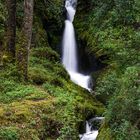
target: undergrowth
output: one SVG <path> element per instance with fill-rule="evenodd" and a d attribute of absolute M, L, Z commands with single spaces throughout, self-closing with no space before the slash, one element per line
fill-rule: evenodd
<path fill-rule="evenodd" d="M 104 110 L 103 106 L 93 97 L 85 90 L 78 86 L 74 84 L 69 80 L 69 76 L 62 66 L 59 62 L 59 57 L 57 53 L 46 47 L 47 48 L 36 48 L 31 50 L 31 53 L 29 67 L 29 81 L 25 83 L 18 76 L 15 66 L 10 64 L 10 65 L 5 66 L 5 68 L 1 70 L 0 77 L 0 123 L 0 139 L 5 140 L 14 140 L 18 139 L 23 140 L 27 139 L 28 140 L 35 139 L 33 140 L 46 139 L 70 139 L 77 140 L 79 131 L 79 126 L 81 122 L 90 116 L 101 115 Z"/>

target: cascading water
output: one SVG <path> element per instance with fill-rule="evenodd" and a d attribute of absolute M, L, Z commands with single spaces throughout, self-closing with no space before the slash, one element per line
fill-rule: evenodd
<path fill-rule="evenodd" d="M 76 11 L 75 6 L 76 8 L 77 0 L 66 0 L 65 5 L 65 7 L 67 11 L 67 18 L 65 22 L 65 28 L 63 37 L 62 48 L 63 46 L 62 54 L 63 54 L 62 58 L 62 62 L 64 66 L 68 72 L 72 81 L 82 87 L 90 91 L 90 87 L 89 85 L 91 80 L 90 76 L 86 75 L 84 75 L 78 72 L 78 65 L 77 46 L 75 37 L 75 33 L 73 25 L 73 22 Z"/>
<path fill-rule="evenodd" d="M 78 72 L 78 61 L 77 50 L 77 46 L 75 37 L 75 33 L 73 23 L 74 17 L 76 12 L 76 8 L 77 0 L 66 0 L 65 5 L 65 7 L 67 11 L 67 19 L 65 21 L 65 28 L 63 37 L 62 48 L 62 62 L 64 66 L 69 74 L 72 81 L 82 87 L 90 91 L 90 85 L 91 77 L 88 75 L 84 75 Z M 88 120 L 86 123 L 86 133 L 82 135 L 80 135 L 80 139 L 83 140 L 95 140 L 98 134 L 98 130 L 92 130 L 92 126 L 90 124 Z"/>
<path fill-rule="evenodd" d="M 91 127 L 88 122 L 87 120 L 86 123 L 86 133 L 92 132 L 91 131 Z"/>
<path fill-rule="evenodd" d="M 96 117 L 92 119 L 91 119 L 88 121 L 86 121 L 86 133 L 82 135 L 80 135 L 80 139 L 83 140 L 96 140 L 96 139 L 98 135 L 98 129 L 96 125 L 99 123 L 100 124 L 104 119 L 104 117 Z"/>

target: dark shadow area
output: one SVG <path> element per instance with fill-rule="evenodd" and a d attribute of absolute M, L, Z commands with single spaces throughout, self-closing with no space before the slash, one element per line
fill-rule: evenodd
<path fill-rule="evenodd" d="M 96 58 L 94 54 L 88 52 L 87 46 L 85 42 L 84 41 L 80 41 L 78 47 L 78 51 L 79 67 L 79 72 L 85 74 L 92 74 L 90 73 L 98 71 L 106 67 L 106 64 L 104 63 L 103 62 L 108 59 L 106 55 L 105 57 L 105 55 L 98 58 Z"/>

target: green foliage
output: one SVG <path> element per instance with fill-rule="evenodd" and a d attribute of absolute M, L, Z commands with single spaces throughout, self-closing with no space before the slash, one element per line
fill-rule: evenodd
<path fill-rule="evenodd" d="M 60 42 L 61 37 L 60 33 L 61 35 L 61 30 L 63 23 L 64 19 L 63 18 L 63 7 L 64 1 L 60 0 L 50 0 L 52 1 L 48 0 L 50 1 L 35 1 L 35 16 L 40 19 L 40 20 L 43 24 L 43 25 L 45 28 L 46 29 L 49 43 L 50 46 L 56 49 L 57 46 Z M 57 49 L 59 49 L 58 47 Z"/>
<path fill-rule="evenodd" d="M 135 27 L 135 23 L 140 22 L 135 18 L 139 16 L 138 12 L 134 12 L 137 6 L 137 10 L 139 6 L 138 1 L 134 3 L 134 1 L 129 0 L 124 2 L 122 1 L 116 0 L 115 2 L 111 0 L 102 1 L 98 0 L 100 1 L 93 1 L 93 6 L 94 10 L 89 10 L 88 17 L 86 20 L 86 24 L 83 18 L 76 19 L 76 26 L 80 38 L 86 41 L 88 46 L 89 46 L 90 51 L 93 51 L 97 57 L 107 54 L 109 57 L 110 55 L 110 61 L 114 60 L 115 58 L 115 61 L 119 59 L 119 57 L 122 61 L 122 56 L 118 56 L 118 54 L 124 53 L 122 55 L 127 57 L 133 54 L 129 54 L 132 52 L 134 54 L 133 55 L 137 54 L 137 49 L 135 52 L 130 51 L 132 49 L 129 47 L 136 48 L 134 47 L 136 46 L 132 45 L 132 41 L 137 42 L 136 39 L 139 35 L 138 31 L 134 29 Z M 82 12 L 83 14 L 83 11 L 78 11 L 78 13 L 80 16 Z M 132 16 L 132 20 L 129 18 L 126 16 Z M 84 13 L 86 17 L 86 15 L 88 13 Z M 128 61 L 128 58 L 126 58 L 126 61 Z M 86 4 L 85 7 L 83 8 L 86 8 Z"/>
<path fill-rule="evenodd" d="M 140 91 L 140 87 L 138 83 L 137 85 L 138 76 L 138 72 L 139 72 L 137 67 L 129 67 L 121 78 L 119 79 L 120 85 L 119 89 L 115 92 L 115 94 L 112 98 L 109 103 L 107 112 L 106 113 L 106 117 L 109 122 L 110 126 L 112 129 L 114 137 L 118 140 L 122 140 L 129 136 L 129 139 L 133 139 L 137 140 L 139 137 L 140 136 L 138 132 L 139 132 L 139 121 L 138 121 L 140 113 L 139 110 L 139 101 L 140 97 L 139 93 Z M 120 131 L 122 132 L 124 133 L 120 133 Z M 115 113 L 114 111 L 115 109 Z"/>
<path fill-rule="evenodd" d="M 29 75 L 31 80 L 38 85 L 42 84 L 46 81 L 48 81 L 50 76 L 47 75 L 49 75 L 47 71 L 44 69 L 43 70 L 41 66 L 37 66 L 39 67 L 34 67 L 29 69 Z"/>
<path fill-rule="evenodd" d="M 69 80 L 69 77 L 67 73 L 59 62 L 58 63 L 59 59 L 58 54 L 50 48 L 44 47 L 40 48 L 37 48 L 33 49 L 31 53 L 32 57 L 30 58 L 31 64 L 30 62 L 29 73 L 30 80 L 39 85 L 41 85 L 46 82 L 47 82 L 52 85 L 63 87 L 65 83 L 65 80 L 62 78 L 66 78 L 64 79 Z"/>
<path fill-rule="evenodd" d="M 37 48 L 33 49 L 32 51 L 33 53 L 31 54 L 35 57 L 40 58 L 46 58 L 48 60 L 56 62 L 59 61 L 59 55 L 54 51 L 50 48 L 46 46 L 47 47 Z"/>
<path fill-rule="evenodd" d="M 55 24 L 61 24 L 62 20 L 61 22 L 62 18 L 61 20 L 62 15 L 62 11 L 63 3 L 61 0 L 54 0 L 50 1 L 40 1 L 39 4 L 36 0 L 35 3 L 36 10 L 35 8 L 36 14 L 39 14 L 40 17 L 41 15 L 44 19 L 45 17 L 49 19 L 46 20 L 51 20 L 53 19 L 58 22 Z"/>
<path fill-rule="evenodd" d="M 99 100 L 105 104 L 107 104 L 107 101 L 109 101 L 109 99 L 113 96 L 116 91 L 117 93 L 117 89 L 121 86 L 120 85 L 118 81 L 118 78 L 116 72 L 117 71 L 109 71 L 107 72 L 103 73 L 105 74 L 100 74 L 100 77 L 99 75 L 97 82 L 96 80 L 96 84 L 99 86 L 95 87 L 96 94 L 95 92 L 95 94 L 98 100 Z"/>
<path fill-rule="evenodd" d="M 47 97 L 47 95 L 40 91 L 35 87 L 31 85 L 26 85 L 20 84 L 12 80 L 8 80 L 3 78 L 1 79 L 0 80 L 1 84 L 0 85 L 0 102 L 3 103 L 10 103 L 14 101 L 19 101 L 25 98 L 28 99 L 34 99 L 38 98 L 38 99 Z"/>
<path fill-rule="evenodd" d="M 113 138 L 117 140 L 121 140 L 130 139 L 135 140 L 139 139 L 139 132 L 140 128 L 139 123 L 139 118 L 140 112 L 139 103 L 140 95 L 139 97 L 140 89 L 139 80 L 140 66 L 139 68 L 140 56 L 139 38 L 140 34 L 139 28 L 140 16 L 140 0 L 114 0 L 94 0 L 90 1 L 83 1 L 79 2 L 80 9 L 78 9 L 77 16 L 75 22 L 78 34 L 80 40 L 84 41 L 87 46 L 89 53 L 92 53 L 98 58 L 105 56 L 107 57 L 102 61 L 108 66 L 100 72 L 97 78 L 95 90 L 94 92 L 99 100 L 106 104 L 107 107 L 105 115 L 108 125 L 108 129 L 105 125 L 101 130 L 99 139 L 113 139 L 110 137 L 104 137 L 105 132 L 109 133 Z M 108 130 L 110 131 L 105 131 L 106 128 Z"/>
<path fill-rule="evenodd" d="M 0 139 L 5 140 L 19 140 L 19 138 L 20 138 L 18 133 L 18 129 L 13 127 L 6 127 L 8 128 L 4 127 L 6 128 L 2 127 L 0 129 Z"/>
<path fill-rule="evenodd" d="M 79 90 L 77 87 L 73 88 L 71 87 L 74 86 L 67 83 L 65 83 L 65 87 L 61 88 L 62 87 L 56 87 L 55 85 L 51 85 L 47 83 L 46 82 L 43 86 L 50 94 L 51 95 L 57 97 L 56 103 L 58 108 L 59 106 L 61 109 L 55 113 L 55 117 L 56 116 L 62 120 L 63 126 L 60 132 L 61 136 L 57 139 L 78 139 L 78 131 L 79 125 L 83 118 L 84 117 L 80 114 L 83 114 L 85 118 L 86 118 L 91 115 L 101 115 L 104 109 L 100 103 L 96 103 L 98 102 L 94 99 L 94 105 L 91 104 L 92 100 L 93 99 L 87 96 L 89 96 L 88 93 L 84 94 L 83 91 L 79 91 Z M 62 108 L 62 106 L 64 107 L 65 105 L 65 108 Z M 89 100 L 85 100 L 85 98 L 87 99 Z M 79 112 L 78 114 L 76 113 Z"/>
<path fill-rule="evenodd" d="M 19 80 L 15 66 L 9 64 L 1 71 L 0 76 L 1 76 L 0 83 L 0 119 L 1 127 L 5 127 L 7 123 L 11 126 L 17 126 L 19 139 L 23 140 L 26 139 L 34 139 L 38 140 L 43 138 L 60 139 L 67 139 L 69 138 L 74 139 L 78 139 L 78 131 L 80 122 L 84 120 L 89 116 L 94 115 L 101 115 L 104 110 L 103 106 L 93 97 L 89 93 L 83 89 L 76 85 L 71 82 L 67 73 L 64 69 L 62 65 L 58 61 L 58 54 L 45 46 L 40 47 L 42 48 L 32 48 L 31 53 L 29 67 L 29 79 L 28 83 L 23 82 Z M 15 133 L 11 136 L 10 132 L 4 133 L 6 137 L 14 137 Z"/>

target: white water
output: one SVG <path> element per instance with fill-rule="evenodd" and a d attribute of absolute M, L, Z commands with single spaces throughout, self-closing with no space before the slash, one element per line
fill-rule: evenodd
<path fill-rule="evenodd" d="M 89 122 L 87 120 L 86 122 L 86 133 L 80 136 L 81 140 L 96 140 L 96 139 L 98 135 L 98 130 L 92 130 L 92 128 Z"/>
<path fill-rule="evenodd" d="M 73 25 L 74 15 L 75 17 L 76 10 L 73 5 L 77 3 L 77 0 L 66 0 L 65 5 L 65 7 L 67 11 L 67 20 L 65 22 L 65 28 L 63 37 L 62 48 L 63 46 L 62 55 L 62 62 L 64 66 L 68 72 L 72 81 L 78 85 L 90 91 L 90 86 L 89 88 L 90 80 L 91 79 L 89 75 L 84 75 L 78 72 L 78 61 L 77 50 L 77 46 L 75 37 L 75 33 Z"/>
<path fill-rule="evenodd" d="M 75 72 L 78 70 L 77 58 L 76 45 L 74 33 L 74 28 L 72 22 L 71 22 L 68 20 L 66 20 L 65 23 L 65 29 L 63 39 L 63 59 L 62 57 L 63 64 L 68 72 L 70 71 Z"/>
<path fill-rule="evenodd" d="M 96 139 L 98 135 L 98 130 L 94 131 L 92 131 L 84 134 L 81 138 L 81 140 L 96 140 Z"/>
<path fill-rule="evenodd" d="M 92 122 L 96 121 L 96 120 L 100 121 L 104 120 L 104 117 L 96 117 L 88 121 L 86 121 L 86 133 L 82 135 L 80 135 L 80 140 L 96 140 L 96 139 L 98 135 L 98 130 L 92 130 Z"/>
<path fill-rule="evenodd" d="M 89 85 L 91 80 L 91 77 L 88 75 L 84 75 L 78 72 L 78 61 L 77 50 L 77 46 L 75 37 L 75 33 L 73 23 L 74 18 L 76 11 L 75 7 L 76 7 L 77 0 L 66 0 L 65 5 L 65 7 L 67 11 L 67 19 L 65 22 L 65 28 L 63 36 L 62 49 L 62 62 L 65 68 L 69 74 L 72 81 L 78 85 L 90 91 L 91 90 Z M 85 134 L 80 135 L 80 140 L 96 140 L 98 134 L 98 130 L 92 130 L 92 127 L 91 122 L 101 119 L 97 117 L 98 118 L 94 118 L 89 121 L 86 121 L 86 130 Z"/>
<path fill-rule="evenodd" d="M 86 123 L 86 133 L 92 132 L 91 131 L 91 127 L 88 122 L 87 120 Z"/>

